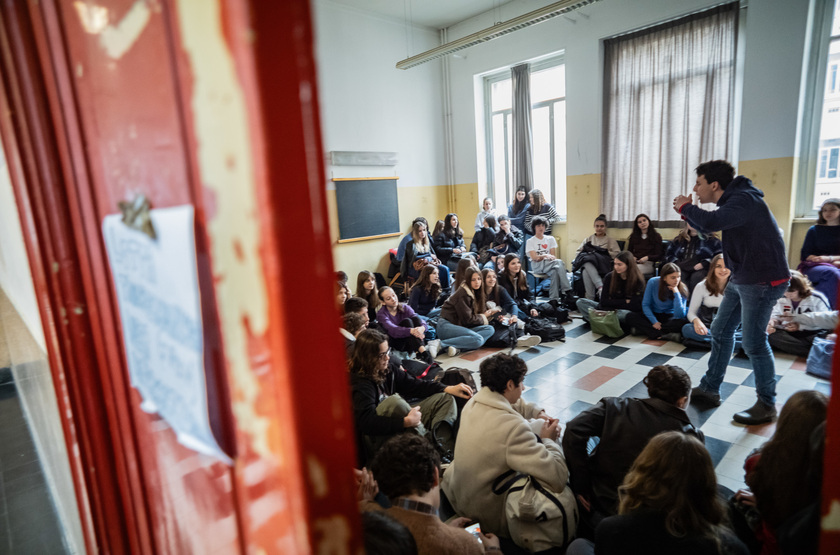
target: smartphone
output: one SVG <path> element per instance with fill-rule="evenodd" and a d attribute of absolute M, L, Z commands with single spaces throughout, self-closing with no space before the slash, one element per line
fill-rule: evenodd
<path fill-rule="evenodd" d="M 480 533 L 481 531 L 479 523 L 475 523 L 465 528 L 465 530 L 469 532 L 474 535 L 474 536 L 481 544 Z"/>

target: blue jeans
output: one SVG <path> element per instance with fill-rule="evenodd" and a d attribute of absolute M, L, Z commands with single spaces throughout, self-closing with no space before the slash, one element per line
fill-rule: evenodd
<path fill-rule="evenodd" d="M 474 350 L 480 348 L 494 333 L 494 328 L 490 325 L 482 325 L 471 328 L 468 328 L 456 325 L 441 317 L 438 319 L 437 332 L 442 347 L 454 347 L 460 350 Z"/>
<path fill-rule="evenodd" d="M 784 293 L 788 286 L 788 282 L 775 286 L 767 284 L 737 284 L 729 282 L 724 298 L 711 326 L 711 355 L 705 376 L 701 379 L 700 386 L 703 390 L 713 393 L 718 393 L 734 349 L 735 333 L 740 323 L 742 327 L 742 347 L 749 358 L 753 367 L 758 398 L 764 403 L 771 406 L 775 405 L 775 367 L 773 354 L 768 342 L 766 330 L 772 309 L 776 302 Z"/>

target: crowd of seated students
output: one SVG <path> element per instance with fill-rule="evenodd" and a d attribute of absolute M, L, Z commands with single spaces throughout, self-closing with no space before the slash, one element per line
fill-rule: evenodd
<path fill-rule="evenodd" d="M 556 214 L 538 192 L 520 188 L 506 215 L 494 211 L 490 199 L 484 201 L 470 249 L 466 249 L 456 214 L 448 214 L 431 242 L 426 236 L 427 224 L 414 220 L 410 236 L 401 243 L 404 269 L 427 252 L 430 262 L 416 272 L 407 304 L 401 303 L 391 287 L 378 287 L 372 272 L 360 272 L 354 298 L 340 275 L 336 287 L 336 303 L 344 306 L 343 324 L 361 464 L 370 467 L 357 472 L 366 526 L 394 539 L 387 552 L 420 553 L 458 553 L 521 552 L 506 513 L 504 496 L 493 492 L 497 479 L 506 473 L 531 475 L 557 496 L 574 496 L 578 509 L 567 517 L 576 541 L 556 548 L 570 555 L 594 553 L 815 553 L 827 398 L 814 390 L 795 393 L 782 410 L 774 437 L 745 461 L 747 487 L 724 502 L 704 439 L 685 411 L 691 396 L 691 380 L 681 368 L 657 365 L 644 380 L 650 398 L 605 398 L 567 423 L 560 448 L 562 424 L 536 405 L 521 399 L 527 364 L 516 355 L 496 354 L 480 363 L 480 390 L 415 378 L 401 367 L 403 355 L 430 363 L 439 347 L 452 355 L 481 346 L 510 324 L 541 314 L 523 269 L 523 245 L 534 271 L 552 277 L 550 297 L 561 298 L 570 290 L 564 262 L 558 259 L 550 227 Z M 590 309 L 615 310 L 623 330 L 703 347 L 730 277 L 716 236 L 700 236 L 687 225 L 667 250 L 647 215 L 638 215 L 624 252 L 606 236 L 606 218 L 601 214 L 595 221 L 595 233 L 583 242 L 606 251 L 610 271 L 582 266 L 587 295 L 575 304 L 585 320 Z M 805 356 L 812 340 L 837 325 L 837 310 L 803 273 L 792 271 L 791 287 L 775 308 L 767 329 L 773 348 Z M 840 201 L 823 204 L 820 226 L 840 225 Z M 445 523 L 439 519 L 442 492 L 458 516 Z M 453 397 L 469 399 L 460 416 Z M 442 271 L 454 273 L 450 288 L 443 285 Z M 482 531 L 471 534 L 463 528 L 477 521 Z M 439 344 L 425 339 L 433 323 Z M 520 226 L 531 236 L 523 243 Z"/>
<path fill-rule="evenodd" d="M 691 380 L 680 367 L 664 365 L 652 368 L 644 381 L 648 389 L 648 398 L 605 398 L 567 423 L 561 446 L 562 423 L 537 405 L 522 400 L 527 363 L 516 355 L 498 354 L 484 359 L 480 366 L 481 388 L 475 392 L 463 385 L 455 391 L 434 382 L 412 381 L 389 364 L 386 340 L 374 330 L 361 333 L 350 368 L 358 432 L 378 441 L 358 476 L 361 510 L 382 513 L 404 525 L 416 541 L 417 553 L 523 553 L 523 528 L 508 509 L 500 482 L 528 475 L 553 496 L 568 505 L 564 524 L 568 539 L 550 552 L 574 555 L 597 553 L 684 554 L 815 553 L 820 517 L 821 450 L 824 441 L 827 398 L 817 391 L 800 391 L 791 396 L 781 412 L 775 436 L 745 461 L 747 489 L 733 493 L 718 485 L 711 456 L 704 446 L 704 438 L 685 410 L 690 401 Z M 428 429 L 455 418 L 453 394 L 470 398 L 462 412 L 451 463 L 442 464 L 439 440 Z M 441 520 L 442 493 L 455 516 L 445 522 Z M 398 393 L 426 396 L 412 407 Z M 464 527 L 478 522 L 481 531 L 471 535 Z M 369 350 L 373 358 L 363 363 L 362 352 Z M 388 394 L 381 400 L 376 394 L 384 388 Z"/>

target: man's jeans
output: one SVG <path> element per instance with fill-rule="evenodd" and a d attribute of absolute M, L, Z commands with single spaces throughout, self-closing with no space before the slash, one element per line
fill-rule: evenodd
<path fill-rule="evenodd" d="M 784 293 L 788 286 L 788 281 L 776 286 L 765 284 L 750 284 L 744 285 L 729 283 L 725 291 L 724 298 L 711 326 L 711 355 L 705 376 L 701 379 L 700 386 L 703 390 L 713 393 L 718 393 L 728 365 L 733 353 L 735 332 L 740 323 L 742 327 L 742 347 L 749 358 L 753 367 L 758 398 L 764 403 L 771 406 L 775 406 L 775 367 L 773 354 L 768 342 L 766 331 L 772 309 L 776 302 Z"/>

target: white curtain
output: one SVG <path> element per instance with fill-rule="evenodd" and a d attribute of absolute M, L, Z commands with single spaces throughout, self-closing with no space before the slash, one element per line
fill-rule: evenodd
<path fill-rule="evenodd" d="M 532 128 L 530 86 L 530 65 L 526 63 L 511 67 L 512 85 L 512 176 L 508 198 L 514 199 L 516 189 L 520 186 L 524 186 L 529 192 L 533 187 Z"/>
<path fill-rule="evenodd" d="M 672 210 L 672 200 L 677 194 L 690 192 L 695 180 L 694 168 L 702 162 L 714 159 L 729 159 L 733 146 L 735 70 L 738 12 L 738 3 L 719 7 L 650 29 L 605 41 L 605 112 L 601 210 L 613 224 L 632 222 L 637 213 L 647 213 L 653 221 L 679 221 L 679 216 Z"/>

